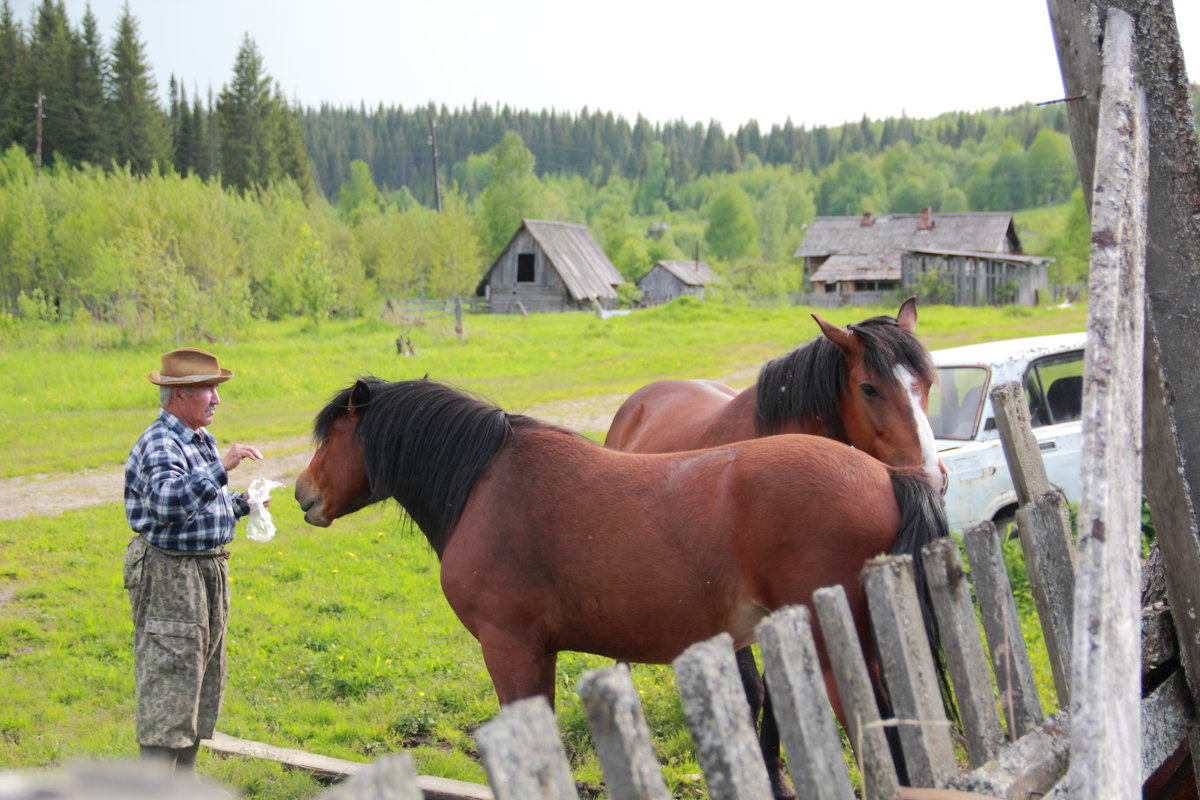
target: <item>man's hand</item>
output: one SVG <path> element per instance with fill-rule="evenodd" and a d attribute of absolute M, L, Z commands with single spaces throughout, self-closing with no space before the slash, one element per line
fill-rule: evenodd
<path fill-rule="evenodd" d="M 220 461 L 227 472 L 232 471 L 245 459 L 259 460 L 263 457 L 260 451 L 251 446 L 238 443 L 231 446 L 223 456 L 221 456 Z"/>

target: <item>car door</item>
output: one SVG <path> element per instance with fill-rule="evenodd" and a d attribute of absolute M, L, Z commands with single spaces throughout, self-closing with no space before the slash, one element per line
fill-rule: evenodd
<path fill-rule="evenodd" d="M 1078 350 L 1042 357 L 1032 362 L 1026 371 L 1023 384 L 1030 411 L 1031 425 L 1041 453 L 1049 483 L 1063 490 L 1069 504 L 1078 502 L 1080 490 L 1080 464 L 1082 441 L 1081 421 L 1084 361 L 1084 351 Z"/>

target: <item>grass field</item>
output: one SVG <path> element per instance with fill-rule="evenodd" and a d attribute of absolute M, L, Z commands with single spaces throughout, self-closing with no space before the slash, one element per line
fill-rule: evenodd
<path fill-rule="evenodd" d="M 422 773 L 483 782 L 471 732 L 498 711 L 475 641 L 460 626 L 439 593 L 436 557 L 392 505 L 370 508 L 321 531 L 305 525 L 287 490 L 279 490 L 272 508 L 279 532 L 269 544 L 237 540 L 231 565 L 234 593 L 229 637 L 230 681 L 219 728 L 231 735 L 363 761 L 402 747 L 412 749 Z M 361 373 L 394 379 L 430 375 L 487 395 L 513 411 L 544 402 L 627 392 L 658 377 L 717 377 L 757 365 L 816 334 L 807 309 L 753 309 L 688 303 L 606 320 L 583 314 L 506 318 L 470 317 L 462 343 L 442 320 L 412 330 L 417 358 L 395 355 L 395 327 L 373 320 L 331 324 L 314 333 L 293 322 L 257 324 L 234 343 L 210 345 L 238 375 L 227 387 L 214 430 L 219 438 L 253 441 L 307 435 L 313 414 L 329 395 Z M 84 756 L 133 756 L 131 630 L 119 566 L 129 535 L 120 505 L 112 504 L 54 516 L 0 522 L 0 716 L 0 766 L 41 768 Z M 10 390 L 0 395 L 0 462 L 5 476 L 115 466 L 155 412 L 156 395 L 144 375 L 158 364 L 158 350 L 93 349 L 69 330 L 45 329 L 2 344 L 0 359 Z M 931 349 L 977 341 L 1083 329 L 1085 310 L 1017 310 L 922 308 L 918 333 Z M 634 673 L 668 782 L 677 797 L 700 797 L 703 791 L 669 668 L 637 664 Z M 308 798 L 322 788 L 310 779 L 267 763 L 202 754 L 199 768 L 251 798 Z M 563 654 L 558 666 L 559 724 L 579 780 L 598 786 L 601 780 L 574 685 L 582 671 L 609 663 L 586 655 Z M 896 308 L 828 312 L 825 316 L 841 324 Z"/>

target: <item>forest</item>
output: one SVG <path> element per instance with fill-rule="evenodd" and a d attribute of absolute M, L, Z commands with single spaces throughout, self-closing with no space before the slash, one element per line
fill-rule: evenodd
<path fill-rule="evenodd" d="M 660 259 L 701 257 L 726 279 L 725 297 L 779 303 L 805 286 L 794 252 L 814 215 L 915 212 L 928 205 L 934 212 L 1021 211 L 1026 251 L 1053 256 L 1052 284 L 1084 281 L 1089 234 L 1062 104 L 947 113 L 931 119 L 890 118 L 808 128 L 787 123 L 764 130 L 752 119 L 728 133 L 717 123 L 631 121 L 600 110 L 530 111 L 505 106 L 301 108 L 287 101 L 248 32 L 220 91 L 187 93 L 188 76 L 172 76 L 161 101 L 136 20 L 127 7 L 107 43 L 90 11 L 74 23 L 59 0 L 42 0 L 28 22 L 15 19 L 9 0 L 0 0 L 0 342 L 26 324 L 73 320 L 95 330 L 117 330 L 125 342 L 227 335 L 246 319 L 306 315 L 312 322 L 367 313 L 382 297 L 469 295 L 523 217 L 586 223 L 621 273 L 632 283 Z"/>

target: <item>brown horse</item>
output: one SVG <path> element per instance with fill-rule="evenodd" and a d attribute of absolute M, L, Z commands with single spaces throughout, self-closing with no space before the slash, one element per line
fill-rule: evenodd
<path fill-rule="evenodd" d="M 368 377 L 337 393 L 315 419 L 315 457 L 297 479 L 295 494 L 309 524 L 321 526 L 374 502 L 395 498 L 424 533 L 440 560 L 442 590 L 459 619 L 481 644 L 484 660 L 502 705 L 539 693 L 554 701 L 556 653 L 567 649 L 638 662 L 668 663 L 690 644 L 725 630 L 741 648 L 753 643 L 756 623 L 779 606 L 809 602 L 816 587 L 844 585 L 863 640 L 869 642 L 864 592 L 857 579 L 865 560 L 884 552 L 911 553 L 948 530 L 938 492 L 919 469 L 894 469 L 863 453 L 821 437 L 785 435 L 679 454 L 639 455 L 608 450 L 564 429 L 505 411 L 429 379 L 391 383 Z"/>
<path fill-rule="evenodd" d="M 720 382 L 705 380 L 665 380 L 651 383 L 631 395 L 616 412 L 606 437 L 605 446 L 626 452 L 645 453 L 681 452 L 783 433 L 803 433 L 831 438 L 851 445 L 894 467 L 922 467 L 930 478 L 944 487 L 944 468 L 937 456 L 932 429 L 927 417 L 928 393 L 937 375 L 929 353 L 913 334 L 917 323 L 916 298 L 904 300 L 896 317 L 878 316 L 842 328 L 812 314 L 823 335 L 762 366 L 756 384 L 740 393 Z M 751 649 L 738 650 L 737 659 L 753 717 L 761 717 L 762 749 L 776 797 L 791 797 L 779 759 L 779 741 L 768 693 L 758 673 Z"/>
<path fill-rule="evenodd" d="M 920 466 L 939 484 L 944 473 L 936 452 L 933 433 L 926 414 L 929 390 L 937 375 L 928 351 L 913 334 L 917 321 L 916 298 L 903 302 L 896 318 L 878 316 L 842 328 L 813 313 L 823 335 L 764 365 L 754 386 L 739 392 L 721 383 L 707 380 L 665 380 L 651 383 L 632 394 L 615 413 L 604 445 L 624 452 L 662 453 L 704 448 L 781 433 L 804 433 L 831 438 L 851 445 L 894 467 Z"/>

